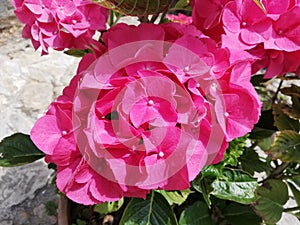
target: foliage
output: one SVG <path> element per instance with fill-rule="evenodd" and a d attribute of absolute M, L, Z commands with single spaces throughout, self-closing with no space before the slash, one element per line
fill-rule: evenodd
<path fill-rule="evenodd" d="M 177 221 L 172 209 L 166 200 L 163 196 L 156 192 L 152 192 L 148 196 L 146 200 L 140 199 L 132 199 L 128 204 L 125 210 L 122 218 L 119 225 L 154 225 L 158 224 L 173 225 L 178 225 Z"/>
<path fill-rule="evenodd" d="M 39 159 L 45 156 L 45 154 L 40 151 L 34 144 L 31 140 L 29 135 L 24 134 L 20 133 L 16 133 L 2 140 L 0 144 L 0 166 L 6 167 L 17 166 L 18 166 L 30 163 Z"/>

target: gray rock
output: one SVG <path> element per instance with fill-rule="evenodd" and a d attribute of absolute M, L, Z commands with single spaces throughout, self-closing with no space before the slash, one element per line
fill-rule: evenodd
<path fill-rule="evenodd" d="M 34 199 L 36 191 L 42 188 L 48 183 L 51 172 L 47 167 L 43 161 L 38 161 L 38 162 L 23 166 L 19 167 L 9 168 L 0 168 L 0 188 L 1 192 L 0 199 L 0 209 L 9 208 L 13 206 L 17 205 L 21 203 L 27 199 Z"/>
<path fill-rule="evenodd" d="M 10 16 L 13 15 L 13 7 L 10 0 L 1 0 L 0 5 L 0 17 Z"/>
<path fill-rule="evenodd" d="M 29 133 L 36 119 L 46 111 L 49 105 L 61 92 L 64 86 L 68 84 L 70 80 L 75 73 L 79 59 L 66 55 L 61 52 L 52 51 L 49 55 L 41 57 L 40 52 L 33 49 L 29 40 L 25 40 L 21 38 L 21 26 L 17 23 L 15 18 L 7 18 L 6 23 L 8 27 L 0 35 L 0 115 L 1 119 L 0 134 L 0 140 L 5 137 L 17 132 Z M 0 225 L 49 225 L 56 224 L 57 220 L 55 215 L 49 215 L 46 205 L 50 201 L 57 205 L 57 198 L 55 185 L 50 184 L 53 171 L 48 169 L 42 159 L 38 161 L 28 165 L 12 168 L 4 168 L 0 167 Z M 3 4 L 10 1 L 0 0 L 0 8 L 3 9 Z"/>

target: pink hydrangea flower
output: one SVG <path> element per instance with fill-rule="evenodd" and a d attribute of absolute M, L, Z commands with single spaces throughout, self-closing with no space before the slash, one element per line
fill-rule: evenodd
<path fill-rule="evenodd" d="M 179 13 L 178 15 L 171 14 L 167 14 L 166 17 L 169 20 L 176 23 L 179 23 L 184 25 L 188 25 L 192 23 L 192 17 L 184 15 L 184 14 Z"/>
<path fill-rule="evenodd" d="M 300 65 L 299 60 L 295 60 L 300 58 L 300 50 L 296 51 L 290 52 L 275 50 L 271 49 L 265 50 L 262 45 L 259 45 L 253 49 L 249 50 L 249 54 L 250 53 L 258 58 L 258 59 L 252 66 L 253 73 L 255 73 L 262 68 L 267 68 L 266 72 L 263 77 L 268 79 L 277 76 L 282 76 L 288 73 L 293 73 L 297 76 L 300 76 Z"/>
<path fill-rule="evenodd" d="M 232 1 L 225 6 L 222 18 L 225 32 L 222 36 L 222 46 L 227 47 L 232 51 L 238 52 L 244 50 L 253 55 L 258 61 L 252 66 L 255 73 L 258 69 L 267 68 L 265 76 L 267 78 L 284 75 L 286 73 L 290 72 L 298 74 L 300 63 L 296 60 L 290 60 L 292 56 L 298 56 L 298 52 L 300 48 L 300 38 L 299 34 L 300 28 L 300 10 L 299 2 L 295 1 L 281 1 L 283 0 L 272 1 L 266 0 L 262 1 L 263 8 L 259 7 L 252 0 Z"/>
<path fill-rule="evenodd" d="M 244 1 L 235 1 L 228 3 L 224 9 L 222 20 L 224 25 L 224 29 L 226 33 L 236 37 L 235 39 L 239 41 L 241 47 L 245 49 L 249 49 L 264 41 L 269 39 L 271 35 L 272 21 L 267 16 L 265 12 L 252 0 L 246 0 Z"/>
<path fill-rule="evenodd" d="M 31 132 L 31 138 L 38 147 L 47 154 L 46 161 L 57 164 L 57 187 L 74 201 L 84 204 L 92 204 L 118 200 L 123 196 L 144 198 L 151 189 L 180 190 L 188 188 L 191 182 L 205 165 L 220 162 L 230 140 L 243 135 L 250 131 L 258 120 L 260 105 L 259 98 L 250 82 L 251 73 L 249 60 L 240 60 L 230 64 L 230 51 L 219 48 L 213 40 L 204 36 L 193 26 L 185 26 L 172 23 L 165 25 L 142 24 L 137 27 L 119 23 L 103 35 L 106 49 L 100 49 L 96 56 L 86 55 L 76 75 L 60 97 L 50 105 L 48 112 L 36 122 Z"/>
<path fill-rule="evenodd" d="M 21 22 L 25 24 L 23 31 L 23 37 L 32 39 L 32 42 L 35 49 L 39 48 L 41 46 L 42 50 L 42 54 L 47 54 L 49 47 L 59 50 L 75 48 L 80 49 L 84 49 L 90 47 L 89 45 L 96 30 L 101 30 L 106 29 L 106 23 L 108 16 L 108 10 L 103 8 L 96 4 L 85 0 L 79 0 L 75 1 L 69 0 L 14 0 L 13 2 L 15 9 L 15 13 Z"/>
<path fill-rule="evenodd" d="M 300 6 L 295 6 L 289 10 L 279 15 L 277 20 L 273 21 L 272 28 L 272 35 L 270 39 L 264 43 L 265 50 L 266 49 L 282 50 L 285 51 L 290 52 L 300 50 L 300 34 L 299 36 L 300 30 Z"/>
<path fill-rule="evenodd" d="M 299 50 L 300 42 L 299 32 L 300 26 L 300 4 L 292 1 L 272 1 L 266 0 L 262 1 L 263 8 L 259 7 L 253 0 L 246 0 L 244 1 L 233 1 L 225 6 L 222 18 L 226 35 L 226 44 L 230 47 L 228 39 L 232 39 L 232 44 L 237 45 L 241 48 L 246 49 L 250 49 L 254 47 L 258 44 L 264 43 L 264 47 L 267 49 L 271 49 L 289 51 L 289 52 Z"/>
<path fill-rule="evenodd" d="M 221 18 L 224 8 L 227 3 L 231 1 L 232 0 L 212 0 L 214 1 L 206 0 L 194 0 L 191 4 L 193 7 L 193 11 L 192 16 L 194 25 L 205 34 L 217 41 L 220 41 L 221 36 L 224 32 L 223 26 Z"/>

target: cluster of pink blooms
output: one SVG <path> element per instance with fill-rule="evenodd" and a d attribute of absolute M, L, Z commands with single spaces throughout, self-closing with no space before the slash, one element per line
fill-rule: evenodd
<path fill-rule="evenodd" d="M 58 50 L 70 49 L 74 48 L 79 49 L 83 49 L 90 48 L 94 41 L 92 38 L 96 30 L 102 30 L 106 29 L 106 23 L 108 16 L 108 10 L 103 8 L 98 5 L 87 0 L 12 0 L 15 8 L 15 14 L 21 22 L 25 24 L 22 35 L 26 38 L 31 38 L 34 48 L 37 49 L 41 46 L 42 54 L 48 54 L 48 47 Z"/>
<path fill-rule="evenodd" d="M 193 23 L 205 34 L 218 41 L 222 42 L 222 46 L 237 50 L 244 50 L 251 54 L 257 59 L 253 66 L 253 73 L 262 68 L 267 68 L 264 78 L 271 78 L 275 76 L 280 76 L 290 72 L 300 76 L 300 59 L 300 42 L 300 0 L 261 0 L 261 6 L 257 5 L 254 0 L 193 0 Z"/>
<path fill-rule="evenodd" d="M 193 8 L 192 18 L 181 15 L 168 17 L 172 22 L 158 25 L 150 24 L 141 24 L 137 27 L 119 23 L 103 33 L 101 43 L 91 39 L 95 31 L 104 29 L 108 11 L 86 0 L 14 0 L 17 17 L 26 24 L 23 35 L 32 39 L 35 48 L 42 46 L 43 53 L 47 53 L 48 47 L 60 50 L 67 48 L 88 48 L 95 47 L 93 53 L 86 54 L 81 60 L 76 75 L 55 102 L 51 104 L 46 114 L 37 121 L 31 132 L 32 141 L 46 154 L 46 161 L 57 164 L 57 187 L 72 200 L 86 205 L 118 200 L 123 196 L 144 198 L 151 189 L 178 190 L 186 189 L 205 165 L 217 163 L 222 159 L 229 142 L 250 132 L 259 118 L 261 103 L 258 96 L 250 82 L 252 73 L 267 67 L 266 78 L 291 72 L 299 74 L 300 42 L 300 17 L 299 2 L 295 0 L 262 1 L 262 6 L 258 6 L 253 0 L 195 0 L 190 2 Z"/>
<path fill-rule="evenodd" d="M 93 54 L 88 54 L 82 59 L 78 73 L 64 92 L 50 107 L 46 115 L 37 121 L 31 132 L 31 137 L 35 144 L 47 154 L 46 161 L 57 164 L 57 187 L 72 200 L 85 204 L 93 204 L 105 201 L 115 201 L 123 196 L 132 197 L 144 197 L 151 189 L 178 190 L 186 189 L 205 165 L 219 162 L 222 158 L 229 141 L 250 131 L 258 120 L 260 108 L 259 98 L 250 82 L 251 74 L 250 60 L 238 60 L 230 62 L 230 53 L 227 49 L 219 48 L 214 40 L 205 36 L 192 25 L 186 26 L 174 23 L 161 24 L 163 25 L 143 24 L 136 27 L 120 24 L 113 27 L 102 36 L 105 48 L 98 58 Z"/>

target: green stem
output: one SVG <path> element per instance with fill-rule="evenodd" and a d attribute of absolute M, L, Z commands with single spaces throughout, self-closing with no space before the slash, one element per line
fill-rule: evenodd
<path fill-rule="evenodd" d="M 154 192 L 152 189 L 151 193 L 150 202 L 150 207 L 149 212 L 147 216 L 147 221 L 146 225 L 150 225 L 150 213 L 152 212 L 152 208 L 154 197 Z"/>
<path fill-rule="evenodd" d="M 113 25 L 117 24 L 117 23 L 123 15 L 119 13 L 115 13 L 116 17 L 116 20 L 115 20 Z"/>
<path fill-rule="evenodd" d="M 283 163 L 273 170 L 271 174 L 270 174 L 268 178 L 274 178 L 278 176 L 280 174 L 288 167 L 289 163 L 287 162 L 283 162 Z"/>
<path fill-rule="evenodd" d="M 293 174 L 295 175 L 286 176 L 282 176 L 283 181 L 284 180 L 288 180 L 296 178 L 300 178 L 300 174 Z"/>
<path fill-rule="evenodd" d="M 191 9 L 187 8 L 169 8 L 168 11 L 191 11 Z"/>
<path fill-rule="evenodd" d="M 162 24 L 163 23 L 168 11 L 164 11 L 161 16 L 159 23 L 160 24 Z"/>
<path fill-rule="evenodd" d="M 157 15 L 152 15 L 150 22 L 150 23 L 154 23 L 155 22 L 159 15 L 160 14 L 155 14 Z"/>
<path fill-rule="evenodd" d="M 279 178 L 280 173 L 281 174 L 281 179 L 283 179 L 282 177 L 283 177 L 281 173 L 288 167 L 289 163 L 285 162 L 282 163 L 282 164 L 277 167 L 272 171 L 268 177 L 258 182 L 260 184 L 261 184 L 270 179 L 275 178 Z"/>
<path fill-rule="evenodd" d="M 291 212 L 300 210 L 300 206 L 296 206 L 298 207 L 293 207 L 284 209 L 283 212 Z"/>
<path fill-rule="evenodd" d="M 112 10 L 110 10 L 109 19 L 109 25 L 111 28 L 114 24 L 114 11 Z"/>
<path fill-rule="evenodd" d="M 94 205 L 90 205 L 92 206 L 89 206 L 89 224 L 92 224 L 92 222 L 94 219 Z"/>
<path fill-rule="evenodd" d="M 272 103 L 274 104 L 277 98 L 279 92 L 284 80 L 281 80 L 278 86 L 274 96 L 273 95 Z"/>

